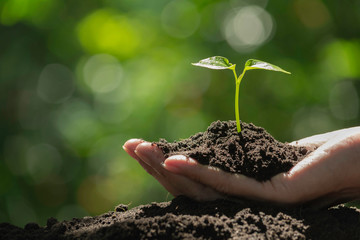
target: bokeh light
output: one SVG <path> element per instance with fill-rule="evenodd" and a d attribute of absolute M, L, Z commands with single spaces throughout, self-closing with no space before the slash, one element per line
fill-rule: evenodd
<path fill-rule="evenodd" d="M 58 151 L 52 146 L 47 144 L 38 144 L 29 148 L 26 154 L 26 162 L 27 172 L 31 177 L 35 183 L 39 183 L 39 182 L 43 181 L 56 173 L 60 170 L 62 164 L 62 160 L 60 155 Z"/>
<path fill-rule="evenodd" d="M 177 38 L 186 38 L 192 35 L 197 29 L 199 25 L 200 20 L 200 16 L 195 5 L 191 1 L 185 0 L 173 0 L 168 3 L 163 10 L 161 15 L 162 19 L 162 25 L 165 31 L 170 35 Z"/>
<path fill-rule="evenodd" d="M 254 51 L 258 47 L 263 44 L 270 39 L 274 30 L 274 22 L 270 14 L 267 13 L 267 11 L 260 7 L 256 6 L 247 6 L 241 8 L 237 10 L 232 10 L 229 15 L 225 21 L 223 29 L 224 29 L 224 34 L 226 39 L 233 49 L 239 52 L 247 52 Z"/>
<path fill-rule="evenodd" d="M 331 42 L 326 45 L 321 53 L 321 57 L 323 61 L 321 61 L 323 68 L 324 73 L 327 73 L 329 80 L 334 80 L 336 81 L 342 78 L 358 78 L 360 75 L 360 69 L 358 64 L 360 61 L 360 40 L 337 40 Z"/>
<path fill-rule="evenodd" d="M 110 53 L 120 57 L 130 57 L 135 53 L 139 46 L 142 37 L 138 31 L 136 25 L 125 15 L 119 14 L 112 10 L 106 9 L 101 9 L 92 13 L 80 22 L 77 29 L 79 39 L 83 47 L 90 53 Z"/>
<path fill-rule="evenodd" d="M 91 57 L 86 63 L 84 67 L 84 79 L 86 83 L 91 89 L 95 93 L 107 93 L 113 91 L 122 83 L 123 71 L 121 64 L 117 60 L 116 58 L 110 55 L 103 54 L 99 54 Z"/>
<path fill-rule="evenodd" d="M 127 140 L 125 136 L 117 134 L 118 135 L 112 135 L 102 138 L 93 144 L 92 149 L 89 155 L 88 171 L 92 174 L 100 175 L 104 176 L 109 175 L 115 175 L 120 172 L 124 172 L 130 170 L 129 162 L 127 158 L 123 158 L 124 154 L 122 148 L 119 146 Z"/>
<path fill-rule="evenodd" d="M 102 135 L 101 126 L 97 120 L 97 116 L 92 110 L 90 106 L 84 102 L 80 100 L 72 100 L 63 106 L 56 116 L 56 124 L 57 128 L 71 149 L 72 149 L 81 155 L 85 154 L 86 155 L 94 141 Z"/>
<path fill-rule="evenodd" d="M 59 64 L 48 64 L 43 70 L 40 75 L 38 84 L 37 88 L 37 92 L 40 98 L 45 101 L 51 103 L 60 103 L 70 98 L 74 90 L 74 77 L 71 71 L 66 67 Z"/>

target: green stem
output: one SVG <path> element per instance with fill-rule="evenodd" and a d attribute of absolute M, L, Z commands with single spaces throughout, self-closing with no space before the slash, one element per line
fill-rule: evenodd
<path fill-rule="evenodd" d="M 237 132 L 240 133 L 241 131 L 240 119 L 239 114 L 239 92 L 240 84 L 245 72 L 245 68 L 244 70 L 240 76 L 238 78 L 235 69 L 233 69 L 233 72 L 235 76 L 236 91 L 235 94 L 235 113 L 237 128 Z"/>
<path fill-rule="evenodd" d="M 240 84 L 236 83 L 236 87 L 235 100 L 235 112 L 237 128 L 237 132 L 240 133 L 241 131 L 240 121 L 239 112 L 239 85 Z"/>
<path fill-rule="evenodd" d="M 235 94 L 235 113 L 237 128 L 237 132 L 240 133 L 241 131 L 240 121 L 239 114 L 239 83 L 238 78 L 234 67 L 233 70 L 232 68 L 235 78 L 236 91 Z"/>

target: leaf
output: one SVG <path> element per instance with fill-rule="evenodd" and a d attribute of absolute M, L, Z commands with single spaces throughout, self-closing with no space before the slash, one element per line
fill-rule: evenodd
<path fill-rule="evenodd" d="M 249 59 L 245 64 L 245 70 L 260 69 L 275 71 L 282 72 L 287 74 L 291 74 L 290 72 L 286 71 L 279 67 L 275 65 L 262 61 L 254 59 Z"/>
<path fill-rule="evenodd" d="M 224 57 L 220 56 L 215 56 L 201 60 L 197 63 L 192 63 L 192 65 L 197 66 L 213 69 L 221 70 L 222 69 L 231 69 L 235 68 L 235 64 L 230 63 L 228 59 Z"/>

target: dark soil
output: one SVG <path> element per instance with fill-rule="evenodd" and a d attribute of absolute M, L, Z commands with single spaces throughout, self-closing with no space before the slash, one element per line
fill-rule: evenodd
<path fill-rule="evenodd" d="M 282 143 L 274 139 L 266 130 L 251 123 L 250 124 L 242 123 L 241 125 L 242 129 L 241 134 L 237 132 L 235 121 L 216 121 L 211 124 L 205 132 L 198 133 L 184 140 L 172 143 L 170 143 L 163 139 L 156 143 L 162 150 L 167 157 L 178 154 L 187 156 L 195 159 L 202 164 L 218 167 L 226 171 L 233 173 L 240 173 L 247 176 L 252 177 L 260 181 L 264 181 L 279 173 L 289 171 L 295 164 L 312 151 L 303 147 L 296 147 Z"/>
<path fill-rule="evenodd" d="M 6 223 L 0 224 L 0 239 L 328 239 L 360 239 L 360 210 L 340 205 L 332 208 L 316 210 L 299 206 L 290 208 L 269 205 L 246 200 L 239 200 L 235 202 L 230 200 L 220 200 L 209 202 L 199 202 L 180 196 L 169 202 L 157 203 L 139 206 L 129 210 L 126 205 L 119 205 L 112 211 L 96 217 L 88 217 L 60 222 L 53 218 L 49 219 L 46 227 L 41 227 L 35 223 L 29 223 L 22 229 Z M 195 158 L 203 164 L 209 164 L 230 172 L 238 172 L 262 181 L 266 180 L 277 173 L 287 171 L 312 150 L 302 148 L 296 148 L 286 144 L 278 142 L 263 129 L 250 124 L 242 124 L 243 131 L 238 135 L 234 122 L 214 122 L 205 133 L 199 133 L 189 138 L 172 144 L 162 139 L 158 144 L 166 155 L 183 154 Z"/>
<path fill-rule="evenodd" d="M 53 218 L 48 219 L 47 226 L 41 227 L 35 223 L 28 223 L 24 229 L 16 227 L 6 223 L 0 224 L 0 239 L 47 239 L 51 240 L 62 239 L 172 239 L 318 239 L 322 240 L 341 239 L 360 239 L 360 211 L 355 209 L 342 206 L 315 211 L 298 208 L 287 209 L 256 204 L 249 202 L 233 202 L 226 200 L 220 200 L 204 203 L 197 202 L 184 197 L 178 197 L 170 202 L 156 203 L 140 206 L 127 211 L 127 206 L 121 205 L 115 210 L 96 217 L 88 217 L 61 222 Z"/>

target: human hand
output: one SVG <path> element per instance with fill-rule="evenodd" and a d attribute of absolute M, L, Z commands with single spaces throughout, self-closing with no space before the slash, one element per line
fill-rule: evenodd
<path fill-rule="evenodd" d="M 126 142 L 123 147 L 126 152 L 132 157 L 151 175 L 161 184 L 165 187 L 165 189 L 169 192 L 174 196 L 184 195 L 199 201 L 213 200 L 217 199 L 222 198 L 222 195 L 210 187 L 204 185 L 189 178 L 169 171 L 165 169 L 163 164 L 165 160 L 165 158 L 162 152 L 156 145 L 146 141 L 139 139 L 131 139 Z"/>
<path fill-rule="evenodd" d="M 291 145 L 303 146 L 316 149 L 288 172 L 279 174 L 264 182 L 259 182 L 243 175 L 225 172 L 220 169 L 199 164 L 193 159 L 182 156 L 171 156 L 166 160 L 158 148 L 146 142 L 139 140 L 128 141 L 124 146 L 128 153 L 133 157 L 169 191 L 173 196 L 184 195 L 199 200 L 211 200 L 230 196 L 235 197 L 241 197 L 280 204 L 298 204 L 309 202 L 315 206 L 327 206 L 332 204 L 356 199 L 360 197 L 360 127 L 355 127 L 318 135 L 292 142 Z"/>

